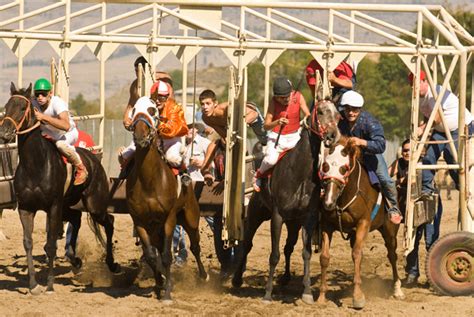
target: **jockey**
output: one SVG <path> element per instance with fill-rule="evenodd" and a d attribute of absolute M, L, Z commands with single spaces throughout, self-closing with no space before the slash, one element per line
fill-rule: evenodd
<path fill-rule="evenodd" d="M 139 56 L 134 63 L 134 68 L 136 77 L 131 84 L 129 90 L 129 99 L 123 115 L 123 123 L 124 127 L 128 130 L 131 124 L 131 112 L 135 104 L 140 97 L 138 89 L 138 69 L 140 64 L 145 71 L 146 64 L 148 66 L 148 62 L 143 56 Z M 172 80 L 169 74 L 158 70 L 155 74 L 155 80 L 162 80 L 170 84 L 172 88 Z M 170 96 L 174 99 L 174 93 L 175 92 L 171 91 Z"/>
<path fill-rule="evenodd" d="M 160 115 L 160 123 L 157 129 L 158 135 L 157 146 L 163 149 L 167 162 L 171 167 L 180 168 L 183 166 L 183 156 L 181 152 L 182 145 L 181 138 L 189 132 L 184 117 L 184 112 L 181 106 L 173 99 L 169 97 L 172 90 L 170 85 L 161 80 L 154 83 L 150 92 L 152 97 L 142 97 L 137 100 L 136 105 L 140 105 L 148 103 L 152 106 L 156 105 Z M 119 155 L 119 161 L 124 162 L 128 162 L 132 157 L 136 149 L 134 141 L 126 148 L 122 149 Z M 183 175 L 182 180 L 185 183 L 188 179 L 189 175 Z M 134 118 L 130 118 L 131 123 Z"/>
<path fill-rule="evenodd" d="M 181 167 L 183 163 L 183 154 L 180 149 L 183 147 L 181 137 L 186 136 L 188 132 L 188 128 L 184 116 L 184 112 L 182 108 L 170 95 L 172 91 L 170 85 L 161 80 L 156 82 L 151 88 L 151 99 L 155 102 L 160 114 L 160 123 L 158 127 L 158 132 L 159 138 L 158 145 L 164 148 L 165 152 L 165 156 L 169 164 L 174 167 Z"/>
<path fill-rule="evenodd" d="M 354 91 L 348 91 L 342 95 L 341 104 L 344 107 L 345 119 L 340 121 L 338 126 L 342 134 L 349 137 L 355 144 L 361 148 L 363 155 L 363 162 L 365 167 L 370 175 L 376 175 L 381 186 L 381 190 L 385 197 L 388 204 L 388 213 L 391 221 L 395 224 L 399 224 L 403 218 L 398 207 L 397 198 L 397 192 L 395 183 L 389 175 L 387 165 L 382 154 L 385 150 L 386 143 L 383 128 L 377 119 L 376 119 L 369 113 L 365 111 L 361 111 L 364 101 L 363 96 Z"/>
<path fill-rule="evenodd" d="M 51 84 L 46 78 L 40 78 L 35 82 L 34 89 L 34 98 L 32 102 L 36 119 L 41 122 L 41 131 L 43 135 L 53 140 L 60 153 L 65 156 L 70 163 L 75 167 L 75 176 L 74 185 L 78 185 L 82 184 L 86 181 L 88 173 L 84 165 L 73 144 L 77 141 L 78 135 L 78 131 L 74 122 L 70 115 L 67 103 L 57 96 L 53 96 L 51 90 Z"/>
<path fill-rule="evenodd" d="M 292 149 L 296 145 L 300 138 L 299 127 L 300 129 L 300 112 L 302 111 L 305 117 L 311 116 L 305 100 L 301 93 L 293 90 L 291 82 L 286 77 L 277 77 L 273 85 L 273 97 L 269 106 L 268 111 L 265 117 L 264 126 L 265 130 L 272 130 L 269 134 L 266 152 L 260 167 L 257 171 L 254 178 L 254 190 L 260 192 L 261 180 L 267 171 L 273 167 L 277 162 L 280 154 L 285 151 Z"/>
<path fill-rule="evenodd" d="M 355 89 L 356 79 L 355 73 L 352 68 L 347 62 L 343 61 L 333 71 L 329 71 L 328 75 L 328 79 L 329 83 L 333 86 L 332 93 L 332 101 L 337 105 L 339 105 L 339 101 L 343 93 L 347 91 Z M 321 65 L 314 59 L 306 66 L 306 80 L 309 87 L 312 93 L 313 98 L 314 97 L 316 88 L 318 85 L 316 75 L 316 71 L 319 71 L 321 78 L 324 74 L 324 71 Z"/>

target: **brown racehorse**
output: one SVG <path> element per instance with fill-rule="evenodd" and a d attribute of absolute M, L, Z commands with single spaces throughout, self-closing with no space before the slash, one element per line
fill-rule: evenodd
<path fill-rule="evenodd" d="M 164 159 L 157 145 L 158 136 L 156 127 L 159 123 L 156 105 L 152 104 L 145 109 L 141 109 L 135 106 L 132 127 L 136 150 L 134 159 L 135 163 L 127 179 L 126 188 L 127 203 L 137 232 L 141 240 L 146 260 L 154 272 L 156 283 L 156 293 L 160 299 L 160 290 L 163 286 L 163 274 L 165 279 L 163 300 L 171 302 L 171 292 L 172 286 L 170 276 L 170 268 L 172 260 L 171 249 L 173 231 L 177 223 L 183 226 L 189 236 L 191 244 L 190 248 L 196 259 L 199 271 L 199 276 L 203 279 L 209 278 L 200 259 L 199 228 L 200 210 L 192 186 L 183 186 L 178 194 L 178 181 Z"/>
<path fill-rule="evenodd" d="M 346 138 L 341 138 L 338 143 L 325 151 L 324 160 L 320 170 L 320 175 L 324 192 L 323 203 L 323 213 L 321 217 L 322 235 L 322 251 L 320 256 L 321 272 L 321 287 L 318 302 L 324 303 L 327 290 L 327 270 L 330 258 L 329 251 L 333 231 L 339 230 L 345 239 L 351 238 L 352 254 L 355 270 L 354 276 L 353 307 L 360 309 L 365 305 L 365 297 L 361 289 L 361 270 L 362 248 L 369 231 L 376 229 L 381 232 L 388 252 L 388 258 L 392 267 L 394 286 L 393 297 L 400 299 L 404 298 L 396 265 L 397 259 L 396 249 L 397 245 L 397 233 L 400 225 L 392 224 L 384 212 L 384 200 L 379 194 L 379 190 L 371 185 L 368 173 L 359 161 L 360 149 Z M 343 231 L 349 236 L 344 237 Z"/>

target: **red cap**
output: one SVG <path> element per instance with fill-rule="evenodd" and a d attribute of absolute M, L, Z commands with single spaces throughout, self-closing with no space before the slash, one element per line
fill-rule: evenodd
<path fill-rule="evenodd" d="M 420 72 L 420 81 L 425 80 L 426 78 L 426 74 L 422 69 Z M 413 81 L 414 75 L 413 73 L 410 73 L 408 77 L 410 84 L 411 85 L 413 85 Z"/>
<path fill-rule="evenodd" d="M 171 90 L 170 86 L 166 82 L 159 80 L 152 85 L 150 92 L 152 94 L 157 91 L 158 93 L 158 95 L 169 95 Z"/>

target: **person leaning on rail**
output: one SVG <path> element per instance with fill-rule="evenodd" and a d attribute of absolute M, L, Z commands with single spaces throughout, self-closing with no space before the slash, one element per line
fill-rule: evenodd
<path fill-rule="evenodd" d="M 459 100 L 457 96 L 447 89 L 441 100 L 441 107 L 447 126 L 444 128 L 439 113 L 435 114 L 433 129 L 430 140 L 433 141 L 446 141 L 447 137 L 445 133 L 445 128 L 449 129 L 457 151 L 458 148 L 458 136 Z M 418 129 L 418 135 L 422 135 L 426 127 L 426 123 L 434 108 L 436 100 L 426 78 L 426 73 L 421 70 L 420 75 L 419 108 L 425 119 Z M 454 157 L 449 144 L 445 143 L 437 143 L 435 144 L 428 144 L 425 154 L 422 161 L 423 165 L 436 165 L 442 153 L 447 164 L 456 164 Z M 428 196 L 435 191 L 433 181 L 436 170 L 422 170 L 422 196 Z M 465 108 L 465 123 L 468 127 L 469 135 L 472 136 L 474 131 L 473 117 L 469 111 Z M 459 189 L 459 179 L 458 170 L 450 169 L 449 172 L 456 185 L 456 189 Z M 413 85 L 413 73 L 409 73 L 409 84 Z M 437 84 L 435 88 L 438 95 L 440 94 L 442 87 Z"/>

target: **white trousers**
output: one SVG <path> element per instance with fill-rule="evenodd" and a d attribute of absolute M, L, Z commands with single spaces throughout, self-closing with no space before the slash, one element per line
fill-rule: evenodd
<path fill-rule="evenodd" d="M 169 164 L 175 167 L 181 167 L 183 160 L 183 154 L 181 149 L 182 147 L 181 137 L 175 137 L 175 138 L 159 140 L 158 138 L 157 145 L 160 149 L 163 145 L 163 147 L 165 153 L 165 157 Z M 136 148 L 134 141 L 132 140 L 130 144 L 123 150 L 121 154 L 124 159 L 128 160 L 135 154 Z M 161 141 L 163 144 L 161 146 Z"/>
<path fill-rule="evenodd" d="M 281 135 L 277 146 L 275 148 L 276 141 L 278 134 L 272 131 L 268 135 L 268 139 L 266 151 L 265 156 L 259 169 L 259 173 L 263 173 L 267 171 L 271 168 L 277 163 L 279 155 L 283 152 L 290 149 L 294 148 L 298 142 L 300 138 L 300 133 L 299 131 L 289 134 Z"/>

